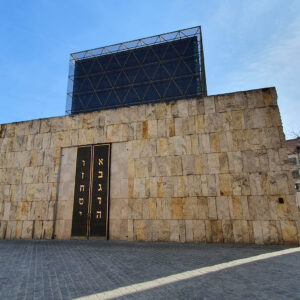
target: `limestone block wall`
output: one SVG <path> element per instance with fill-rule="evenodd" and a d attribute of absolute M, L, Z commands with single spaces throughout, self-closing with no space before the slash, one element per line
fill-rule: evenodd
<path fill-rule="evenodd" d="M 70 239 L 71 232 L 76 155 L 77 146 L 112 142 L 111 157 L 109 239 L 151 241 L 266 243 L 299 243 L 300 226 L 293 181 L 289 167 L 275 89 L 269 88 L 166 103 L 144 105 L 90 113 L 0 125 L 0 238 L 49 238 Z"/>

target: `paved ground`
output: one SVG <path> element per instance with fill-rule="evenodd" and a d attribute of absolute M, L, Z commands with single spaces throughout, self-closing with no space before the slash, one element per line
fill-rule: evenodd
<path fill-rule="evenodd" d="M 126 286 L 151 280 L 203 267 L 210 266 L 238 259 L 281 250 L 286 248 L 279 246 L 253 246 L 231 245 L 201 244 L 145 243 L 102 241 L 42 241 L 0 240 L 0 299 L 72 299 L 92 295 Z M 150 289 L 142 292 L 131 293 L 121 298 L 128 299 L 284 299 L 300 299 L 300 252 L 297 252 L 246 264 Z"/>

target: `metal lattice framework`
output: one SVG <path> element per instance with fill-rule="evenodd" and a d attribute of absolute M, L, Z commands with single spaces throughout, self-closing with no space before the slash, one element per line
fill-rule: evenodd
<path fill-rule="evenodd" d="M 70 63 L 66 110 L 66 114 L 85 112 L 140 104 L 160 102 L 206 96 L 207 95 L 201 26 L 190 28 L 131 41 L 75 53 L 71 53 Z"/>

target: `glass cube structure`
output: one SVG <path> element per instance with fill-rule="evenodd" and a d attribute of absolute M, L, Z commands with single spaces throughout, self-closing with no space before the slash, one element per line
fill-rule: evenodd
<path fill-rule="evenodd" d="M 66 114 L 70 114 L 135 105 L 161 102 L 198 97 L 207 96 L 201 28 L 201 26 L 191 28 L 132 41 L 71 54 L 67 97 Z"/>

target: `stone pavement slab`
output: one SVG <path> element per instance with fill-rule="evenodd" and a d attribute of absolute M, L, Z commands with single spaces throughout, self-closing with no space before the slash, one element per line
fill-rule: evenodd
<path fill-rule="evenodd" d="M 287 248 L 282 246 L 235 245 L 225 244 L 190 244 L 168 243 L 147 243 L 104 241 L 56 241 L 0 240 L 0 299 L 72 299 L 94 295 L 97 299 L 97 294 L 117 289 L 121 287 L 126 287 L 130 290 L 131 285 L 149 281 L 184 272 L 257 255 L 281 250 Z M 264 299 L 300 299 L 300 252 L 254 262 L 176 282 L 149 289 L 142 292 L 130 293 L 120 298 L 127 299 L 251 299 L 255 298 Z"/>

